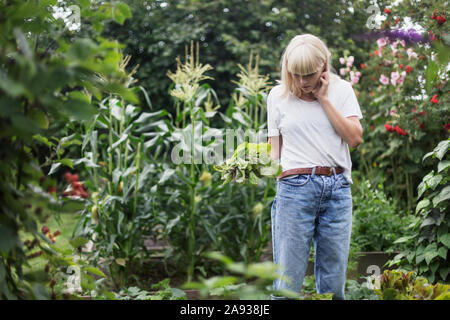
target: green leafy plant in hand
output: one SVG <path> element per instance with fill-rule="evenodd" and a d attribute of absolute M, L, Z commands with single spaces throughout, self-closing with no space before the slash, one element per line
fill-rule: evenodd
<path fill-rule="evenodd" d="M 214 169 L 222 173 L 222 179 L 224 184 L 234 181 L 237 183 L 244 183 L 248 181 L 250 184 L 257 185 L 262 177 L 276 177 L 282 173 L 281 165 L 276 161 L 270 158 L 271 145 L 267 143 L 261 143 L 259 144 L 244 142 L 237 147 L 232 157 L 221 164 L 214 166 Z"/>

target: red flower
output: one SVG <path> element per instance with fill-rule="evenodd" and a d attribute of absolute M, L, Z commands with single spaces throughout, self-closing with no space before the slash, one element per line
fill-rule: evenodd
<path fill-rule="evenodd" d="M 422 121 L 419 125 L 421 129 L 425 129 L 425 126 L 423 122 Z"/>
<path fill-rule="evenodd" d="M 395 130 L 397 133 L 397 134 L 406 136 L 407 135 L 406 131 L 405 131 L 402 129 L 397 125 L 396 124 Z"/>
<path fill-rule="evenodd" d="M 448 123 L 444 125 L 444 129 L 446 130 L 450 130 L 450 123 Z"/>
<path fill-rule="evenodd" d="M 438 13 L 438 9 L 435 9 L 433 13 L 432 14 L 431 18 L 434 19 L 436 19 L 437 15 L 436 14 Z"/>
<path fill-rule="evenodd" d="M 47 234 L 49 232 L 49 228 L 47 226 L 43 226 L 41 230 L 43 234 Z"/>
<path fill-rule="evenodd" d="M 369 125 L 369 127 L 371 131 L 374 130 L 374 126 L 373 125 Z"/>
<path fill-rule="evenodd" d="M 390 14 L 392 12 L 391 9 L 385 8 L 384 11 L 386 14 Z"/>
<path fill-rule="evenodd" d="M 82 189 L 83 187 L 81 183 L 82 182 L 77 181 L 73 181 L 71 184 L 74 189 Z"/>
<path fill-rule="evenodd" d="M 431 103 L 436 104 L 440 103 L 439 102 L 438 98 L 437 100 L 437 95 L 434 95 L 431 100 Z"/>
<path fill-rule="evenodd" d="M 53 237 L 55 237 L 61 234 L 61 231 L 58 230 L 53 233 Z"/>
<path fill-rule="evenodd" d="M 388 124 L 385 124 L 384 126 L 387 131 L 390 132 L 394 132 L 395 130 L 396 129 Z"/>
<path fill-rule="evenodd" d="M 64 177 L 68 182 L 72 182 L 80 180 L 79 179 L 79 178 L 78 174 L 73 174 L 73 176 L 70 172 L 66 172 L 64 175 Z"/>
<path fill-rule="evenodd" d="M 408 74 L 412 72 L 412 67 L 410 66 L 406 66 L 405 69 L 406 73 Z"/>
<path fill-rule="evenodd" d="M 444 16 L 440 15 L 441 16 L 436 17 L 436 21 L 437 21 L 439 25 L 441 25 L 446 22 L 446 18 Z"/>
<path fill-rule="evenodd" d="M 396 18 L 394 24 L 395 25 L 399 23 L 400 19 L 401 18 Z"/>
<path fill-rule="evenodd" d="M 401 69 L 403 69 L 403 64 L 400 64 L 399 67 Z"/>
<path fill-rule="evenodd" d="M 360 65 L 361 70 L 365 69 L 366 68 L 364 64 L 362 62 Z"/>
<path fill-rule="evenodd" d="M 418 113 L 421 115 L 425 115 L 428 113 L 425 111 L 423 111 Z"/>

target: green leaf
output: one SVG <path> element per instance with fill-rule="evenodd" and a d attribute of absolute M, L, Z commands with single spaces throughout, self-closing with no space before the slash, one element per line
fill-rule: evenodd
<path fill-rule="evenodd" d="M 439 271 L 439 273 L 442 279 L 446 279 L 448 274 L 450 271 L 450 267 L 443 267 L 445 268 L 440 268 Z"/>
<path fill-rule="evenodd" d="M 76 249 L 84 245 L 88 242 L 88 239 L 87 239 L 83 237 L 77 237 L 69 241 L 72 247 Z"/>
<path fill-rule="evenodd" d="M 410 240 L 416 237 L 415 236 L 415 235 L 411 236 L 407 236 L 401 237 L 394 241 L 395 244 L 408 242 Z"/>
<path fill-rule="evenodd" d="M 93 267 L 84 267 L 83 270 L 85 271 L 93 274 L 96 275 L 103 277 L 107 277 L 106 276 L 100 269 Z"/>
<path fill-rule="evenodd" d="M 443 160 L 438 163 L 438 172 L 440 172 L 444 170 L 448 167 L 450 166 L 450 160 Z"/>
<path fill-rule="evenodd" d="M 61 109 L 62 113 L 66 114 L 71 120 L 88 121 L 92 120 L 92 119 L 97 112 L 96 108 L 89 103 L 83 100 L 77 99 L 70 99 L 63 104 Z"/>
<path fill-rule="evenodd" d="M 427 218 L 421 223 L 420 228 L 422 228 L 426 226 L 435 224 L 436 222 L 434 218 L 430 217 Z"/>
<path fill-rule="evenodd" d="M 66 166 L 71 168 L 72 170 L 73 168 L 73 163 L 72 159 L 64 158 L 65 159 L 56 160 L 56 162 L 60 163 Z"/>
<path fill-rule="evenodd" d="M 443 177 L 441 176 L 443 175 L 436 175 L 427 181 L 427 185 L 430 186 L 428 187 L 434 190 L 437 185 L 439 184 Z"/>
<path fill-rule="evenodd" d="M 417 188 L 418 190 L 418 198 L 420 198 L 424 192 L 428 189 L 428 187 L 425 181 L 423 179 L 422 181 Z M 417 213 L 417 210 L 416 211 Z"/>
<path fill-rule="evenodd" d="M 429 199 L 424 199 L 422 200 L 421 200 L 418 204 L 416 208 L 416 215 L 419 212 L 424 208 L 428 207 L 430 203 L 431 203 Z"/>
<path fill-rule="evenodd" d="M 445 260 L 447 256 L 448 248 L 447 248 L 443 246 L 441 246 L 438 250 L 438 255 L 444 259 Z"/>
<path fill-rule="evenodd" d="M 423 255 L 428 266 L 430 264 L 431 260 L 437 256 L 438 256 L 437 248 L 437 244 L 435 243 L 430 243 L 425 249 L 425 251 Z"/>
<path fill-rule="evenodd" d="M 58 169 L 61 165 L 61 163 L 53 163 L 48 174 L 49 176 L 56 172 L 57 172 Z"/>
<path fill-rule="evenodd" d="M 428 65 L 425 73 L 426 83 L 426 89 L 429 93 L 430 92 L 435 81 L 439 70 L 439 66 L 432 60 L 430 58 L 430 61 Z"/>
<path fill-rule="evenodd" d="M 98 46 L 95 43 L 95 42 L 90 39 L 86 38 L 78 38 L 70 47 L 68 53 L 68 58 L 72 60 L 76 60 L 83 61 L 87 60 L 92 53 L 96 50 Z"/>
<path fill-rule="evenodd" d="M 433 206 L 436 207 L 441 202 L 449 199 L 450 197 L 450 185 L 447 185 L 447 186 L 443 188 L 439 194 L 433 198 Z"/>
<path fill-rule="evenodd" d="M 50 141 L 45 137 L 42 136 L 38 134 L 37 134 L 33 136 L 34 139 L 38 141 L 43 143 L 49 147 L 49 148 L 55 145 L 55 144 Z"/>
<path fill-rule="evenodd" d="M 439 241 L 443 244 L 448 248 L 450 248 L 450 233 L 446 233 L 448 234 L 445 234 L 439 237 Z"/>
<path fill-rule="evenodd" d="M 131 11 L 127 4 L 123 3 L 124 2 L 120 2 L 116 5 L 116 9 L 118 10 L 113 11 L 114 16 L 113 17 L 115 21 L 122 25 L 125 20 L 132 17 Z"/>
<path fill-rule="evenodd" d="M 435 154 L 436 152 L 436 157 L 440 160 L 442 160 L 443 157 L 447 151 L 450 144 L 450 140 L 444 140 L 443 142 L 442 140 L 434 150 Z"/>

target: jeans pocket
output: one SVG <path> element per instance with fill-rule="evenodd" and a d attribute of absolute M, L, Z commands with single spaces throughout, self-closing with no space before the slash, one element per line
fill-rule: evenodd
<path fill-rule="evenodd" d="M 351 186 L 351 185 L 347 180 L 343 174 L 339 174 L 341 175 L 338 175 L 338 181 L 341 187 L 346 188 Z"/>
<path fill-rule="evenodd" d="M 303 186 L 307 184 L 309 182 L 311 175 L 305 174 L 301 174 L 296 176 L 286 178 L 279 180 L 280 183 L 293 186 Z"/>

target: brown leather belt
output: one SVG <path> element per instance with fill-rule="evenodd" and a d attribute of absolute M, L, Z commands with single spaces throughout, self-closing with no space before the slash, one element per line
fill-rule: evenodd
<path fill-rule="evenodd" d="M 312 174 L 313 168 L 296 168 L 284 171 L 281 175 L 277 177 L 278 180 L 282 178 L 290 175 L 303 174 Z M 315 175 L 324 175 L 331 176 L 333 173 L 332 167 L 326 167 L 316 166 Z M 343 168 L 339 167 L 335 167 L 336 174 L 340 174 L 344 171 Z"/>

